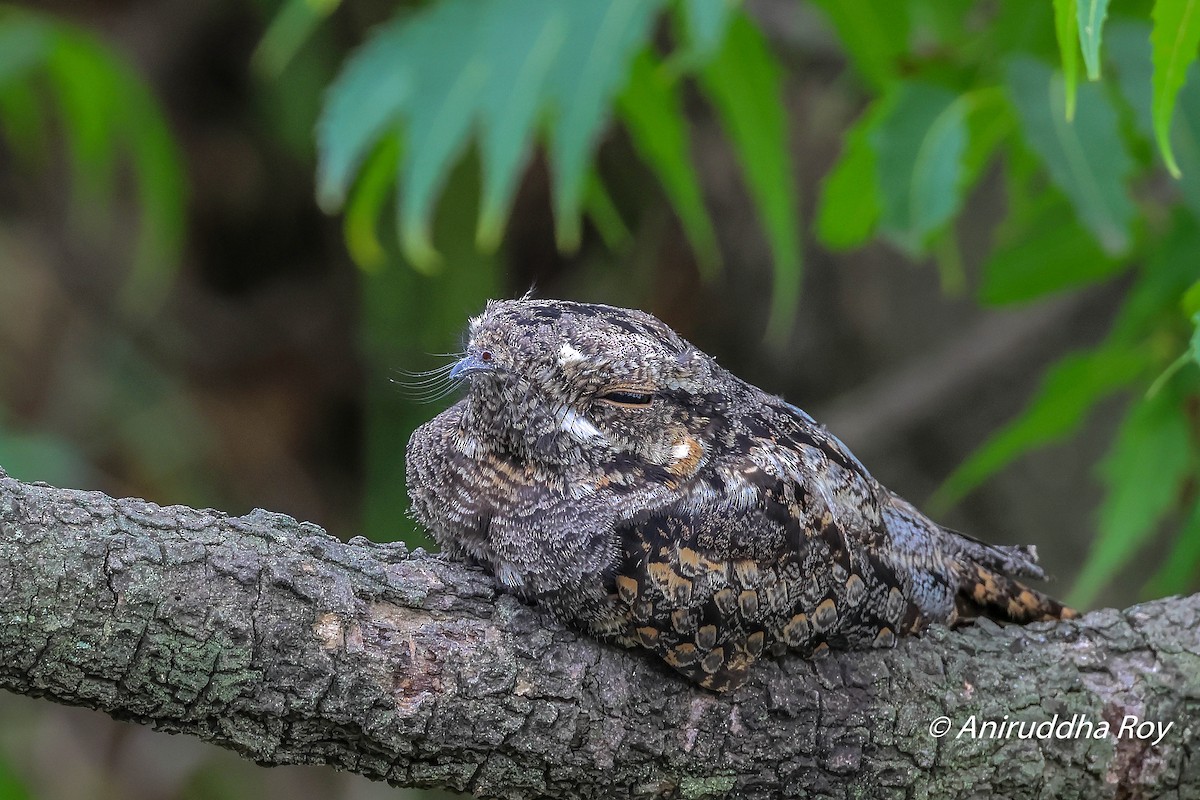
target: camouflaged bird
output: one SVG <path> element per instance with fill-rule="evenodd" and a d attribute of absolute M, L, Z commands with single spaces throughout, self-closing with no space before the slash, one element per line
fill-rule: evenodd
<path fill-rule="evenodd" d="M 416 431 L 408 444 L 407 477 L 413 515 L 450 555 L 484 566 L 507 588 L 587 633 L 626 646 L 647 648 L 702 687 L 722 692 L 740 685 L 757 658 L 790 650 L 810 655 L 828 648 L 884 647 L 933 623 L 953 625 L 981 615 L 1015 623 L 1075 616 L 1070 609 L 1008 576 L 1044 577 L 1033 547 L 993 546 L 941 527 L 877 482 L 846 446 L 802 410 L 733 376 L 652 315 L 640 311 L 562 301 L 525 299 L 489 302 L 483 314 L 470 320 L 466 351 L 447 374 L 452 381 L 470 381 L 466 397 Z"/>

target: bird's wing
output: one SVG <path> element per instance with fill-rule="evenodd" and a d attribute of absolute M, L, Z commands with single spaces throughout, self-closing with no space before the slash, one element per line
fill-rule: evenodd
<path fill-rule="evenodd" d="M 881 486 L 839 440 L 796 407 L 784 404 L 798 421 L 799 439 L 812 438 L 817 448 L 844 469 L 832 483 L 855 482 L 849 475 L 857 474 L 864 485 L 874 490 L 869 522 L 876 523 L 875 509 L 881 513 L 881 527 L 873 527 L 861 538 L 874 559 L 887 567 L 876 571 L 895 573 L 906 597 L 919 608 L 924 619 L 951 624 L 983 614 L 1001 621 L 1023 622 L 1073 616 L 1075 612 L 1050 597 L 1009 576 L 1045 578 L 1033 547 L 992 545 L 933 522 L 910 503 Z"/>
<path fill-rule="evenodd" d="M 720 690 L 741 683 L 750 664 L 766 649 L 812 652 L 829 645 L 888 644 L 924 621 L 906 597 L 901 576 L 875 550 L 884 530 L 878 485 L 841 443 L 797 409 L 781 403 L 729 433 L 733 439 L 698 470 L 671 505 L 633 519 L 619 529 L 624 555 L 617 567 L 614 587 L 620 602 L 627 606 L 634 637 L 701 685 Z"/>

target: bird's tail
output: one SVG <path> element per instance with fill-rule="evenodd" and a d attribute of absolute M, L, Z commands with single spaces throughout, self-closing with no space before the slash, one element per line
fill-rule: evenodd
<path fill-rule="evenodd" d="M 1023 623 L 1038 621 L 1075 618 L 1079 613 L 1050 596 L 1028 586 L 1017 580 L 981 564 L 977 563 L 963 570 L 956 600 L 956 622 L 961 623 L 982 616 L 1006 622 Z"/>
<path fill-rule="evenodd" d="M 933 568 L 952 583 L 955 593 L 949 624 L 962 624 L 982 616 L 1005 622 L 1021 623 L 1078 617 L 1078 613 L 1055 599 L 1021 582 L 1016 578 L 1046 579 L 1045 571 L 1038 565 L 1036 549 L 1032 546 L 1014 546 L 992 545 L 932 522 L 904 500 L 893 495 L 889 521 L 893 534 L 910 532 L 908 538 L 918 538 L 912 531 L 923 529 L 923 538 L 933 537 L 942 569 Z"/>

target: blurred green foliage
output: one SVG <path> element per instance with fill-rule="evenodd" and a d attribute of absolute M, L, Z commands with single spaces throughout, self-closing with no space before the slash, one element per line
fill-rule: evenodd
<path fill-rule="evenodd" d="M 128 271 L 122 276 L 114 313 L 134 324 L 158 312 L 179 266 L 183 240 L 186 193 L 182 157 L 161 108 L 134 67 L 92 34 L 54 17 L 10 6 L 0 6 L 0 136 L 27 169 L 46 168 L 53 160 L 52 142 L 63 140 L 71 179 L 70 231 L 89 247 L 127 251 Z M 163 486 L 179 491 L 180 498 L 201 498 L 207 479 L 191 470 L 206 444 L 199 420 L 172 377 L 165 374 L 132 345 L 129 335 L 89 342 L 90 358 L 59 377 L 90 401 L 95 417 L 68 420 L 76 436 L 70 439 L 17 429 L 0 409 L 0 461 L 12 474 L 76 485 L 87 484 L 94 471 L 86 451 L 108 449 L 137 469 L 156 474 Z M 133 193 L 141 217 L 132 243 L 115 239 L 125 227 L 113 223 L 122 191 Z M 99 374 L 121 378 L 112 382 L 100 379 Z M 21 303 L 16 292 L 5 302 Z M 174 431 L 170 438 L 160 435 L 165 428 Z"/>
<path fill-rule="evenodd" d="M 1195 78 L 1184 88 L 1200 38 L 1200 18 L 1190 4 L 1157 0 L 1148 24 L 1146 4 L 1123 4 L 1120 16 L 1104 2 L 1055 2 L 1053 8 L 1017 2 L 984 23 L 963 13 L 963 4 L 907 4 L 911 21 L 934 14 L 935 58 L 923 58 L 910 47 L 883 72 L 876 58 L 860 64 L 865 77 L 878 87 L 878 95 L 848 138 L 848 146 L 827 182 L 818 213 L 817 237 L 830 248 L 857 246 L 873 234 L 889 238 L 912 256 L 931 251 L 939 261 L 955 251 L 929 244 L 953 236 L 952 218 L 985 162 L 996 162 L 1008 188 L 1009 212 L 985 266 L 979 301 L 994 305 L 1024 302 L 1132 272 L 1128 299 L 1107 340 L 1092 351 L 1072 354 L 1050 368 L 1040 390 L 1023 414 L 998 431 L 945 482 L 931 504 L 944 509 L 1023 453 L 1073 433 L 1096 404 L 1119 390 L 1133 389 L 1134 402 L 1099 473 L 1108 493 L 1097 514 L 1098 534 L 1070 600 L 1086 606 L 1166 520 L 1181 523 L 1172 554 L 1151 583 L 1155 592 L 1183 591 L 1196 585 L 1195 486 L 1197 467 L 1196 371 L 1182 369 L 1197 323 L 1180 304 L 1183 294 L 1200 274 L 1193 194 L 1200 175 L 1192 117 L 1200 111 L 1200 89 Z M 1166 167 L 1182 179 L 1173 187 L 1143 188 L 1160 165 L 1145 142 L 1153 136 Z M 858 17 L 842 16 L 838 30 L 845 36 Z M 873 199 L 854 189 L 865 183 L 875 187 Z M 1080 54 L 1090 81 L 1077 81 Z M 1173 151 L 1187 164 L 1179 176 Z M 876 28 L 865 21 L 863 37 Z M 987 116 L 972 126 L 972 115 Z"/>
<path fill-rule="evenodd" d="M 572 250 L 579 245 L 581 211 L 598 218 L 609 204 L 595 201 L 606 196 L 593 163 L 596 147 L 614 106 L 646 165 L 658 176 L 703 264 L 716 261 L 713 231 L 688 154 L 687 127 L 679 95 L 683 76 L 696 76 L 696 85 L 712 103 L 733 144 L 772 247 L 778 283 L 771 326 L 782 334 L 793 311 L 801 277 L 796 185 L 779 177 L 792 173 L 781 93 L 782 70 L 749 17 L 725 0 L 698 0 L 670 5 L 676 47 L 664 57 L 651 44 L 662 0 L 619 0 L 566 5 L 553 0 L 445 0 L 402 13 L 382 28 L 351 58 L 329 92 L 318 133 L 318 194 L 325 209 L 360 208 L 357 192 L 367 192 L 371 211 L 380 210 L 378 174 L 371 153 L 382 148 L 397 153 L 393 182 L 398 186 L 397 223 L 404 255 L 419 269 L 432 273 L 441 261 L 429 235 L 434 205 L 448 173 L 474 139 L 478 144 L 482 183 L 475 239 L 489 253 L 498 246 L 521 175 L 536 143 L 544 144 L 551 169 L 556 230 L 561 248 Z M 375 264 L 382 250 L 366 236 L 370 225 L 356 225 L 353 252 L 363 265 Z"/>
<path fill-rule="evenodd" d="M 955 225 L 971 192 L 989 176 L 1000 176 L 1008 206 L 982 270 L 978 301 L 988 305 L 1019 304 L 1119 277 L 1130 288 L 1105 341 L 1053 364 L 1025 412 L 981 445 L 935 495 L 935 507 L 953 503 L 1025 452 L 1073 434 L 1098 402 L 1123 391 L 1132 402 L 1099 473 L 1107 494 L 1096 515 L 1098 534 L 1071 600 L 1086 605 L 1160 526 L 1173 528 L 1173 552 L 1149 585 L 1157 593 L 1195 588 L 1200 551 L 1197 426 L 1200 216 L 1200 81 L 1195 77 L 1200 15 L 1189 0 L 1053 0 L 985 4 L 956 0 L 818 2 L 862 84 L 863 108 L 824 184 L 814 212 L 814 239 L 834 251 L 885 239 L 913 259 L 933 258 L 948 292 L 966 287 Z M 316 193 L 325 210 L 343 212 L 347 249 L 362 268 L 362 344 L 375 369 L 411 362 L 416 352 L 440 349 L 461 320 L 501 286 L 496 258 L 521 181 L 539 148 L 546 156 L 559 247 L 577 248 L 587 218 L 611 246 L 624 240 L 624 223 L 596 165 L 598 141 L 614 121 L 624 128 L 643 167 L 658 179 L 706 275 L 723 268 L 691 147 L 690 99 L 703 99 L 731 145 L 773 257 L 775 282 L 767 333 L 786 333 L 800 291 L 803 231 L 783 93 L 787 72 L 752 13 L 730 0 L 619 0 L 566 4 L 552 0 L 437 0 L 401 7 L 347 59 L 324 96 L 316 138 Z M 149 309 L 162 294 L 179 246 L 185 195 L 176 150 L 157 105 L 131 69 L 91 36 L 42 14 L 0 9 L 0 125 L 13 150 L 36 164 L 51 125 L 65 137 L 81 199 L 113 192 L 114 165 L 124 159 L 142 197 L 143 222 L 125 295 Z M 367 530 L 375 536 L 394 536 L 404 432 L 414 423 L 383 390 L 372 390 L 368 402 Z M 254 54 L 259 73 L 284 86 L 338 0 L 285 0 Z M 454 281 L 453 297 L 421 288 L 430 281 Z M 105 204 L 80 201 L 82 219 Z"/>
<path fill-rule="evenodd" d="M 115 193 L 122 161 L 132 173 L 142 215 L 140 229 L 131 254 L 131 269 L 121 294 L 124 311 L 144 316 L 158 309 L 178 265 L 183 233 L 185 194 L 181 156 L 157 103 L 135 70 L 116 53 L 85 31 L 52 17 L 9 6 L 0 6 L 0 129 L 15 153 L 36 164 L 49 157 L 44 147 L 51 129 L 65 138 L 74 180 L 75 199 L 72 217 L 83 235 L 98 238 L 117 227 L 107 215 L 108 198 Z"/>

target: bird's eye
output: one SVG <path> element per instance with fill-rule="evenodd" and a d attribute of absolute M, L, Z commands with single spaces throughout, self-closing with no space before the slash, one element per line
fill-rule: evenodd
<path fill-rule="evenodd" d="M 649 392 L 622 389 L 607 392 L 599 396 L 600 401 L 610 405 L 629 408 L 643 408 L 651 405 L 654 395 Z"/>

